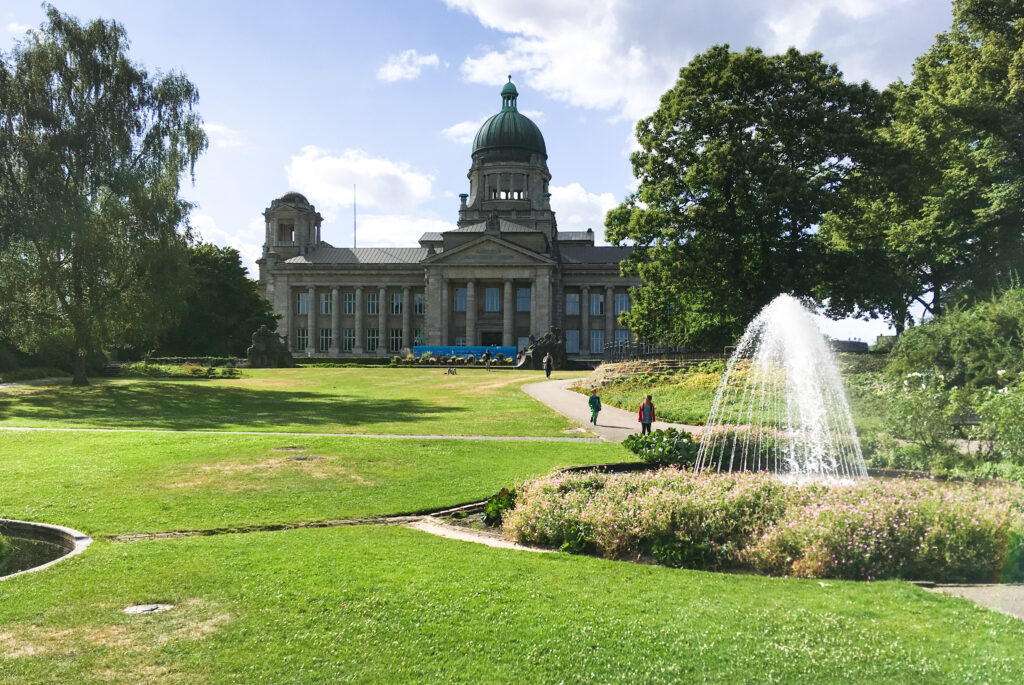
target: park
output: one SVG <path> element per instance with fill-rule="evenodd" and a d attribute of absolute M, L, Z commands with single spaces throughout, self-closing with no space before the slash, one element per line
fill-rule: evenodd
<path fill-rule="evenodd" d="M 119 9 L 144 29 L 141 49 L 118 19 L 76 17 L 47 4 L 0 55 L 0 682 L 859 682 L 1019 682 L 1024 663 L 1024 157 L 1020 142 L 1024 12 L 1017 2 L 956 0 L 895 82 L 851 78 L 795 29 L 771 49 L 701 43 L 658 79 L 634 62 L 620 100 L 580 99 L 525 54 L 552 35 L 569 41 L 575 21 L 513 25 L 508 52 L 466 57 L 460 69 L 411 49 L 387 58 L 364 102 L 380 121 L 323 125 L 321 108 L 281 107 L 258 145 L 199 114 L 199 89 L 218 60 L 189 58 L 190 74 L 136 61 L 162 41 L 131 5 Z M 274 148 L 291 187 L 238 232 L 220 230 L 205 208 L 251 205 L 272 185 L 247 155 Z M 573 180 L 602 168 L 595 131 L 629 132 L 627 193 L 593 195 Z M 406 23 L 437 21 L 426 33 L 499 26 L 494 10 L 451 0 L 441 8 L 407 7 Z M 481 64 L 522 69 L 488 84 L 479 117 L 442 129 L 438 121 Z M 221 80 L 206 111 L 263 114 Z M 622 64 L 593 57 L 598 75 L 576 70 L 592 95 Z M 338 63 L 344 91 L 360 82 L 369 58 Z M 382 149 L 432 157 L 429 167 L 374 156 Z M 339 135 L 366 147 L 335 151 L 309 143 Z M 436 218 L 432 197 L 458 206 L 457 222 Z M 437 178 L 463 172 L 471 141 L 468 189 Z M 439 139 L 459 143 L 457 163 L 437 152 Z M 367 209 L 357 243 L 356 178 Z M 577 115 L 580 107 L 612 113 L 599 125 Z M 308 77 L 280 55 L 290 83 Z M 836 336 L 874 325 L 869 341 Z M 584 151 L 549 158 L 566 140 Z M 388 35 L 371 21 L 360 38 Z M 650 89 L 641 107 L 622 99 Z M 327 25 L 333 9 L 309 10 Z"/>

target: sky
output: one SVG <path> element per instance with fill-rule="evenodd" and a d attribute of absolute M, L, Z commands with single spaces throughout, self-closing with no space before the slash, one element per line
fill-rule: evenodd
<path fill-rule="evenodd" d="M 130 58 L 153 72 L 182 71 L 199 88 L 199 108 L 211 143 L 182 194 L 196 205 L 190 222 L 206 242 L 236 247 L 253 277 L 264 239 L 263 209 L 290 189 L 305 194 L 324 217 L 322 239 L 340 248 L 353 245 L 353 188 L 356 184 L 358 246 L 415 246 L 421 233 L 455 228 L 460 193 L 467 192 L 472 137 L 483 120 L 500 109 L 500 89 L 510 73 L 519 91 L 518 108 L 539 125 L 547 144 L 551 199 L 560 231 L 592 228 L 603 245 L 603 216 L 635 187 L 629 159 L 637 120 L 652 113 L 685 64 L 712 45 L 726 43 L 738 51 L 752 45 L 772 54 L 789 48 L 815 50 L 840 67 L 848 81 L 868 80 L 879 89 L 898 79 L 910 80 L 913 62 L 952 21 L 948 0 L 519 0 L 363 0 L 270 2 L 261 0 L 66 0 L 53 4 L 83 21 L 100 17 L 121 22 L 131 41 Z M 0 50 L 6 51 L 44 21 L 44 10 L 37 0 L 5 0 L 0 7 Z M 821 322 L 833 337 L 872 340 L 886 328 L 879 322 Z"/>

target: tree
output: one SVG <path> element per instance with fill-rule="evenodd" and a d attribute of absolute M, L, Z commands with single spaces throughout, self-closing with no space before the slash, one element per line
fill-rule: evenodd
<path fill-rule="evenodd" d="M 127 58 L 128 42 L 123 26 L 98 19 L 85 25 L 49 6 L 41 33 L 18 44 L 10 55 L 0 54 L 0 269 L 0 319 L 8 322 L 10 338 L 25 350 L 64 345 L 69 353 L 75 384 L 86 383 L 87 361 L 99 356 L 106 345 L 144 345 L 179 314 L 189 234 L 183 226 L 191 206 L 178 196 L 181 175 L 193 168 L 207 141 L 195 109 L 197 90 L 183 75 L 172 73 L 153 77 Z"/>
<path fill-rule="evenodd" d="M 607 216 L 608 237 L 615 245 L 632 240 L 637 246 L 623 266 L 624 272 L 639 275 L 646 284 L 634 290 L 635 305 L 623 320 L 643 339 L 702 346 L 732 343 L 760 308 L 783 291 L 800 296 L 810 295 L 821 270 L 812 233 L 823 216 L 837 205 L 838 189 L 856 166 L 877 109 L 878 93 L 867 84 L 847 84 L 836 66 L 825 63 L 819 53 L 802 54 L 794 49 L 772 57 L 750 47 L 743 53 L 730 52 L 728 46 L 716 46 L 693 59 L 681 72 L 676 85 L 663 96 L 657 112 L 637 124 L 637 136 L 641 149 L 631 157 L 639 188 Z"/>
<path fill-rule="evenodd" d="M 167 331 L 161 340 L 159 349 L 171 355 L 242 356 L 249 345 L 252 333 L 262 324 L 275 331 L 278 316 L 273 314 L 272 305 L 258 294 L 255 282 L 248 278 L 237 249 L 200 243 L 189 250 L 189 264 L 192 274 L 190 291 L 185 301 L 185 314 L 181 322 Z"/>
<path fill-rule="evenodd" d="M 1020 133 L 1024 128 L 1024 3 L 1020 0 L 956 0 L 953 4 L 954 22 L 950 30 L 938 36 L 930 50 L 915 62 L 913 81 L 889 87 L 894 101 L 893 117 L 878 132 L 890 152 L 863 167 L 864 182 L 852 187 L 851 204 L 825 222 L 823 231 L 834 253 L 848 249 L 852 254 L 881 255 L 899 277 L 898 290 L 907 304 L 916 302 L 926 314 L 937 316 L 950 307 L 983 299 L 1011 282 L 1024 262 L 1024 144 Z M 847 297 L 878 308 L 879 290 L 893 284 L 867 279 L 847 288 Z M 907 313 L 892 319 L 898 327 L 907 320 Z"/>

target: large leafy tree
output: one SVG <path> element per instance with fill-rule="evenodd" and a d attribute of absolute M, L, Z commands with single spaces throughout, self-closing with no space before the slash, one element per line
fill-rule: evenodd
<path fill-rule="evenodd" d="M 197 90 L 184 76 L 174 73 L 152 76 L 128 59 L 128 38 L 119 24 L 100 20 L 84 24 L 47 6 L 47 19 L 39 32 L 0 57 L 0 307 L 9 338 L 25 350 L 66 347 L 76 383 L 86 383 L 87 362 L 109 345 L 144 345 L 178 316 L 187 267 L 187 229 L 183 228 L 191 205 L 179 198 L 180 179 L 194 164 L 207 142 L 195 109 Z"/>
<path fill-rule="evenodd" d="M 258 294 L 255 281 L 249 279 L 237 249 L 207 244 L 199 244 L 190 249 L 189 263 L 192 274 L 190 291 L 185 301 L 185 315 L 179 323 L 168 330 L 161 339 L 159 352 L 174 355 L 242 356 L 249 345 L 252 333 L 262 324 L 274 331 L 277 318 L 273 313 L 271 304 Z"/>
<path fill-rule="evenodd" d="M 894 276 L 892 280 L 863 279 L 839 283 L 822 293 L 840 304 L 834 314 L 849 312 L 852 300 L 882 313 L 899 328 L 908 320 L 911 304 L 931 315 L 941 315 L 949 306 L 986 298 L 991 292 L 1010 283 L 1024 264 L 1024 95 L 1024 0 L 957 0 L 953 3 L 954 23 L 915 64 L 913 81 L 889 87 L 896 104 L 892 119 L 878 133 L 889 154 L 863 167 L 860 182 L 850 186 L 852 203 L 823 223 L 822 237 L 830 255 L 864 261 L 869 255 L 873 266 L 883 261 Z M 882 300 L 905 304 L 887 309 Z"/>
<path fill-rule="evenodd" d="M 819 53 L 802 54 L 794 49 L 780 55 L 766 55 L 754 48 L 732 53 L 727 46 L 714 46 L 684 67 L 675 86 L 663 96 L 658 111 L 636 125 L 640 150 L 631 157 L 639 189 L 607 216 L 608 236 L 613 243 L 634 242 L 637 247 L 622 268 L 641 277 L 646 284 L 634 290 L 635 305 L 625 321 L 641 338 L 701 346 L 731 343 L 760 308 L 781 292 L 808 296 L 821 275 L 812 234 L 823 216 L 837 206 L 838 189 L 856 166 L 877 109 L 878 94 L 867 84 L 848 84 L 835 66 L 824 62 Z"/>

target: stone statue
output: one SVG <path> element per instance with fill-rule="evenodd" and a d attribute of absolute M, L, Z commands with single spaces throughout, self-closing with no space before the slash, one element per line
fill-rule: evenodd
<path fill-rule="evenodd" d="M 247 356 L 249 367 L 254 368 L 266 368 L 295 367 L 294 361 L 284 338 L 275 332 L 268 329 L 265 325 L 261 325 L 259 329 L 252 334 L 251 345 L 247 351 Z"/>
<path fill-rule="evenodd" d="M 550 353 L 553 359 L 553 369 L 565 369 L 567 361 L 565 346 L 565 339 L 561 329 L 553 328 L 547 333 L 537 338 L 531 335 L 529 344 L 517 368 L 539 370 L 543 369 L 543 359 L 546 354 Z"/>

